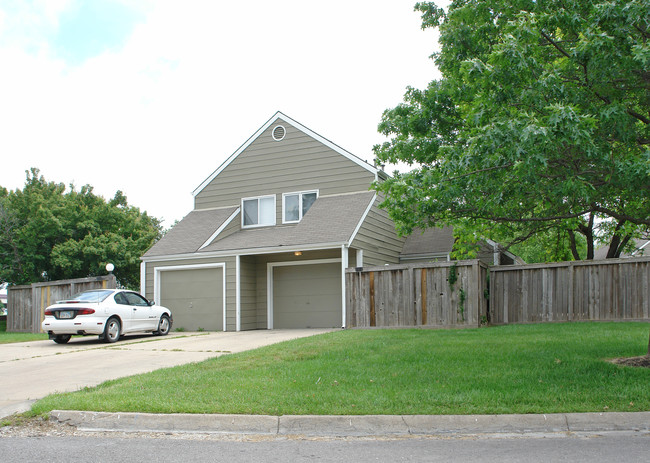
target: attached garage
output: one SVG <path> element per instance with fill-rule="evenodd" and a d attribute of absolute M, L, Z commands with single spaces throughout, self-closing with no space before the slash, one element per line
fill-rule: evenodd
<path fill-rule="evenodd" d="M 190 331 L 204 330 L 211 331 L 222 331 L 224 322 L 224 268 L 222 264 L 208 267 L 173 267 L 169 268 L 163 267 L 157 268 L 160 305 L 167 307 L 172 311 L 174 321 L 173 328 L 180 328 Z"/>
<path fill-rule="evenodd" d="M 272 312 L 273 328 L 340 328 L 342 324 L 342 296 L 341 265 L 339 261 L 332 263 L 314 263 L 299 265 L 277 265 L 270 268 L 270 273 L 272 289 Z"/>

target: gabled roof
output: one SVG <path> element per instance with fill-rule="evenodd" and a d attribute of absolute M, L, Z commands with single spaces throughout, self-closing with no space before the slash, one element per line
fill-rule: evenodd
<path fill-rule="evenodd" d="M 243 144 L 207 178 L 191 193 L 196 196 L 208 185 L 240 154 L 271 126 L 279 120 L 292 125 L 295 128 L 325 145 L 329 148 L 338 153 L 377 176 L 384 176 L 387 174 L 342 148 L 294 120 L 279 111 L 278 111 Z"/>
<path fill-rule="evenodd" d="M 412 257 L 445 256 L 451 252 L 454 244 L 453 227 L 444 227 L 438 228 L 416 229 L 406 238 L 401 255 L 404 258 Z"/>
<path fill-rule="evenodd" d="M 149 257 L 163 255 L 167 255 L 182 254 L 197 251 L 202 245 L 208 241 L 215 231 L 219 229 L 239 207 L 228 207 L 228 208 L 197 210 L 191 212 L 170 230 L 155 244 L 145 253 L 143 257 Z"/>
<path fill-rule="evenodd" d="M 375 192 L 366 192 L 319 197 L 298 224 L 282 225 L 238 230 L 221 238 L 214 234 L 230 220 L 234 213 L 238 211 L 237 207 L 209 210 L 193 211 L 180 222 L 144 255 L 144 259 L 159 256 L 164 256 L 212 253 L 227 253 L 231 251 L 239 253 L 255 253 L 258 249 L 281 248 L 307 248 L 311 246 L 337 246 L 349 243 L 375 198 Z M 233 220 L 241 220 L 239 215 Z"/>

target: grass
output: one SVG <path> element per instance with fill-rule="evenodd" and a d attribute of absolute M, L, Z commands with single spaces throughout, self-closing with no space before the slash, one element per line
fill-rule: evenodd
<path fill-rule="evenodd" d="M 521 325 L 459 330 L 349 330 L 286 342 L 251 351 L 108 382 L 74 393 L 52 395 L 36 403 L 32 413 L 39 414 L 55 409 L 166 413 L 300 414 L 483 414 L 650 410 L 650 369 L 618 366 L 607 362 L 609 358 L 643 355 L 647 349 L 648 323 L 574 323 L 570 324 Z"/>
<path fill-rule="evenodd" d="M 0 344 L 22 342 L 40 340 L 48 340 L 48 335 L 42 333 L 38 334 L 30 333 L 22 333 L 6 332 L 6 320 L 0 320 Z"/>

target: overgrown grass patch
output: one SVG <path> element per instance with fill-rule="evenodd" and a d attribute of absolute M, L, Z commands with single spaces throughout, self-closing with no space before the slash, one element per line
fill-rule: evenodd
<path fill-rule="evenodd" d="M 48 335 L 43 333 L 21 333 L 7 332 L 6 329 L 7 320 L 0 320 L 0 344 L 32 341 L 39 340 L 48 340 Z"/>
<path fill-rule="evenodd" d="M 247 352 L 107 382 L 99 386 L 74 393 L 52 395 L 36 403 L 33 412 L 42 413 L 55 409 L 166 413 L 300 414 L 480 414 L 650 410 L 650 369 L 625 367 L 612 364 L 606 360 L 616 357 L 642 355 L 648 347 L 648 323 L 574 323 L 569 324 L 520 325 L 460 330 L 349 330 L 286 342 Z"/>

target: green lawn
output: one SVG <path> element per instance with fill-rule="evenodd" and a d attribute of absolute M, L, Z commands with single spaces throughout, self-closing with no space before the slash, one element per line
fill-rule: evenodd
<path fill-rule="evenodd" d="M 33 412 L 39 414 L 55 409 L 167 413 L 302 414 L 480 414 L 650 410 L 650 369 L 618 366 L 605 361 L 609 358 L 644 355 L 647 349 L 649 324 L 645 323 L 574 323 L 567 324 L 518 325 L 462 330 L 348 330 L 283 343 L 247 352 L 108 382 L 76 393 L 52 395 L 36 403 Z"/>
<path fill-rule="evenodd" d="M 6 332 L 6 320 L 0 320 L 0 344 L 12 343 L 39 340 L 48 340 L 48 335 L 42 333 L 38 334 L 28 333 L 18 333 Z"/>

